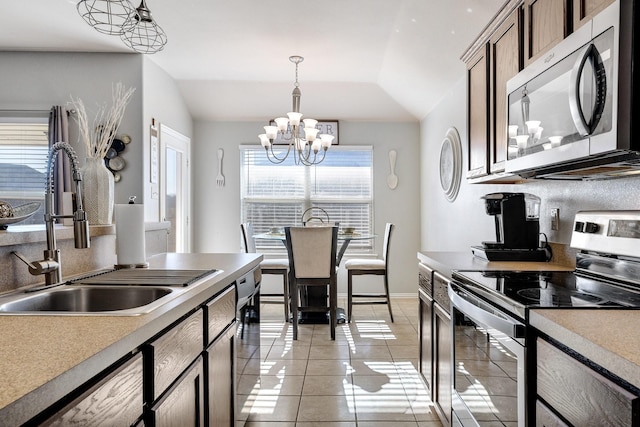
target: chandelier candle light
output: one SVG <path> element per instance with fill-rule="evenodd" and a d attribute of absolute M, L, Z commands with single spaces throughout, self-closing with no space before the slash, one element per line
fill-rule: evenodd
<path fill-rule="evenodd" d="M 262 145 L 265 149 L 269 161 L 277 164 L 281 163 L 286 159 L 293 148 L 295 164 L 312 165 L 320 163 L 324 160 L 327 151 L 333 142 L 334 136 L 326 134 L 318 135 L 317 120 L 309 118 L 301 120 L 303 115 L 299 112 L 301 93 L 298 80 L 298 65 L 305 59 L 300 56 L 292 56 L 288 59 L 295 64 L 295 86 L 292 94 L 294 111 L 287 113 L 287 117 L 280 117 L 275 119 L 276 126 L 264 126 L 265 133 L 258 136 Z M 282 135 L 282 139 L 288 142 L 288 148 L 284 157 L 278 157 L 273 148 L 274 142 L 278 136 L 278 132 Z M 291 136 L 286 136 L 288 129 Z M 322 156 L 318 155 L 322 149 Z"/>

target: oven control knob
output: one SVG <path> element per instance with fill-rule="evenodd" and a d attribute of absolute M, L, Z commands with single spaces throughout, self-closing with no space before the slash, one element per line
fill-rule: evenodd
<path fill-rule="evenodd" d="M 600 228 L 598 224 L 590 222 L 586 222 L 583 231 L 586 233 L 594 234 L 598 232 Z"/>
<path fill-rule="evenodd" d="M 574 231 L 579 232 L 584 232 L 585 223 L 583 222 L 578 221 L 575 223 L 574 230 Z"/>

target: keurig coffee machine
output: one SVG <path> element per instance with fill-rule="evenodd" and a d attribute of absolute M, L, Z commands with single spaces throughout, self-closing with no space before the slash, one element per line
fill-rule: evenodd
<path fill-rule="evenodd" d="M 475 255 L 490 261 L 546 261 L 548 257 L 545 249 L 539 247 L 539 220 L 540 198 L 534 195 L 526 193 L 489 193 L 483 196 L 487 215 L 494 216 L 496 238 L 496 242 L 482 242 L 482 246 L 472 246 L 472 251 Z"/>

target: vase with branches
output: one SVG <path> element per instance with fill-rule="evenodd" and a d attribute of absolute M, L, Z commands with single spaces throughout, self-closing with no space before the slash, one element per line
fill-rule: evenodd
<path fill-rule="evenodd" d="M 105 104 L 99 105 L 93 122 L 89 121 L 84 103 L 80 98 L 71 98 L 70 103 L 76 111 L 75 117 L 78 124 L 79 136 L 85 146 L 86 156 L 85 164 L 81 171 L 83 179 L 83 188 L 84 204 L 89 223 L 93 225 L 107 225 L 112 223 L 114 203 L 114 177 L 105 164 L 104 159 L 116 135 L 126 108 L 135 90 L 131 88 L 126 89 L 120 82 L 112 86 L 112 104 L 108 108 Z"/>

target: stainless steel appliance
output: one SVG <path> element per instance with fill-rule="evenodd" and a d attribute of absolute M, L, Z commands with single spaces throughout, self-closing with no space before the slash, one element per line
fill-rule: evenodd
<path fill-rule="evenodd" d="M 541 307 L 548 308 L 598 307 L 611 309 L 640 307 L 640 211 L 577 212 L 570 246 L 581 251 L 577 255 L 575 271 L 455 271 L 448 291 L 452 306 L 454 381 L 452 420 L 462 426 L 493 425 L 492 422 L 515 423 L 519 426 L 534 425 L 534 411 L 529 409 L 526 384 L 527 346 L 531 338 L 528 323 L 529 309 Z"/>
<path fill-rule="evenodd" d="M 534 195 L 526 193 L 514 193 L 503 192 L 487 194 L 483 197 L 487 214 L 494 217 L 496 238 L 496 242 L 482 242 L 482 246 L 472 246 L 472 251 L 475 255 L 491 261 L 497 260 L 545 261 L 549 258 L 546 250 L 539 247 L 539 220 L 540 198 Z"/>
<path fill-rule="evenodd" d="M 618 0 L 562 41 L 546 55 L 524 69 L 507 83 L 508 103 L 508 132 L 509 138 L 506 171 L 529 177 L 564 179 L 601 179 L 640 173 L 640 141 L 637 137 L 638 125 L 633 119 L 636 109 L 633 100 L 638 93 L 637 85 L 640 81 L 638 35 L 632 24 L 640 12 L 632 0 Z"/>

